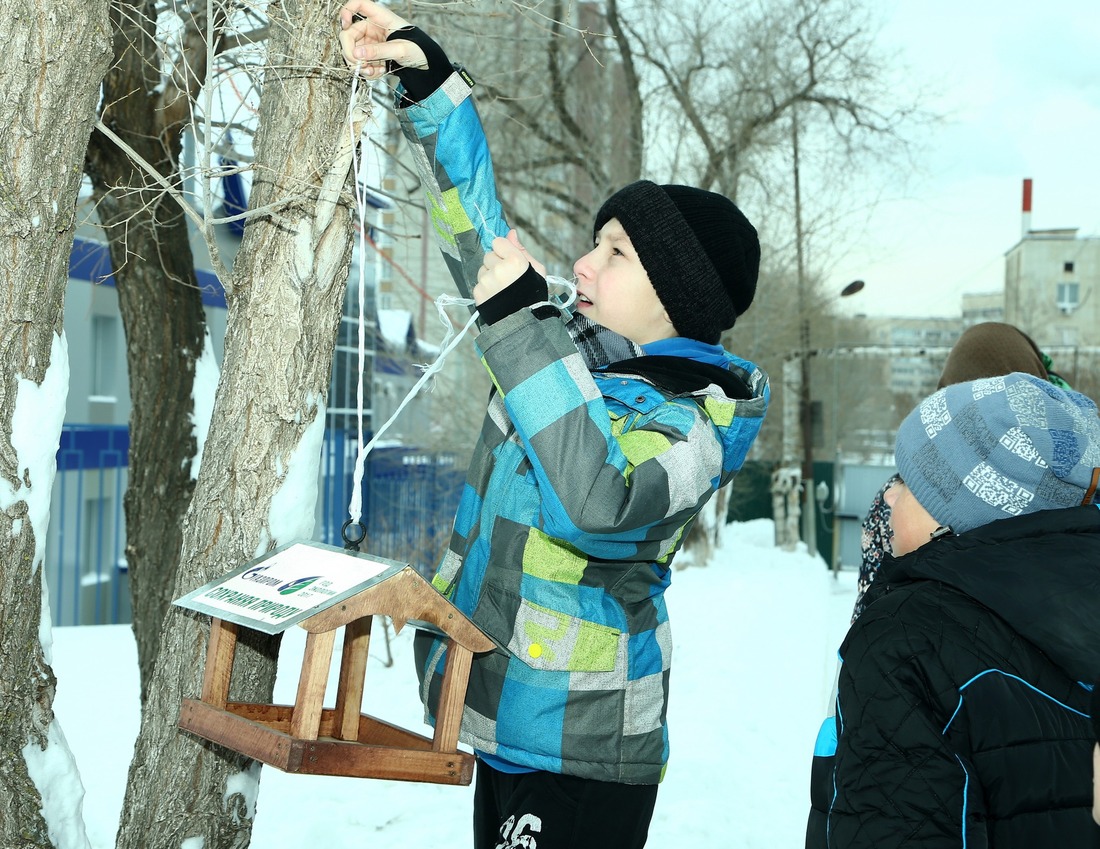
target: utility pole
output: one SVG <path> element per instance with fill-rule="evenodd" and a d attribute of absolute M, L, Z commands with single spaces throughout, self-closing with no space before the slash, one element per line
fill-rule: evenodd
<path fill-rule="evenodd" d="M 799 132 L 797 109 L 792 107 L 792 138 L 796 244 L 799 333 L 800 374 L 798 403 L 799 407 L 799 429 L 801 445 L 801 516 L 802 538 L 811 554 L 816 553 L 816 531 L 813 470 L 812 421 L 809 360 L 810 352 L 810 327 L 806 286 L 801 202 Z"/>

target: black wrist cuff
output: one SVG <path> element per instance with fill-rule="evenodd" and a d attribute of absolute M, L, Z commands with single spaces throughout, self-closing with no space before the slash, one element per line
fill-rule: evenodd
<path fill-rule="evenodd" d="M 386 41 L 402 39 L 412 42 L 422 49 L 426 57 L 428 65 L 427 69 L 395 67 L 391 70 L 397 75 L 405 90 L 405 101 L 416 103 L 422 102 L 439 88 L 453 72 L 453 68 L 445 52 L 433 39 L 415 25 L 392 32 Z"/>
<path fill-rule="evenodd" d="M 529 306 L 548 300 L 548 288 L 546 279 L 529 264 L 524 273 L 514 282 L 482 303 L 478 308 L 481 326 L 488 326 Z"/>

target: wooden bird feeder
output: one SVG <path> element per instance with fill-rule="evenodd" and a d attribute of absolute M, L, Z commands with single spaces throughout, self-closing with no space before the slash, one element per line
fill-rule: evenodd
<path fill-rule="evenodd" d="M 252 581 L 266 581 L 271 592 L 286 592 L 294 580 L 281 587 L 265 566 L 255 565 L 298 546 L 311 561 L 308 572 L 322 571 L 316 564 L 317 553 L 344 559 L 344 570 L 360 561 L 346 561 L 349 556 L 366 559 L 375 573 L 343 593 L 329 590 L 322 602 L 289 615 L 276 606 L 289 596 L 270 601 L 229 588 L 228 580 L 215 581 L 175 602 L 183 606 L 211 613 L 209 599 L 230 600 L 247 611 L 243 616 L 231 611 L 212 619 L 201 698 L 183 700 L 178 725 L 191 733 L 289 773 L 332 775 L 465 785 L 472 781 L 474 757 L 456 748 L 473 653 L 491 650 L 495 644 L 410 566 L 314 543 L 296 543 L 265 556 L 226 577 L 239 579 L 251 569 Z M 433 737 L 423 736 L 362 713 L 372 616 L 389 615 L 398 633 L 407 621 L 434 628 L 448 639 L 447 659 Z M 308 633 L 296 697 L 293 706 L 229 701 L 229 688 L 239 628 L 250 626 L 274 634 L 296 623 Z M 323 708 L 336 634 L 339 627 L 344 627 L 343 646 L 334 708 Z M 290 623 L 247 622 L 252 610 L 280 612 Z M 296 579 L 316 583 L 319 575 Z"/>

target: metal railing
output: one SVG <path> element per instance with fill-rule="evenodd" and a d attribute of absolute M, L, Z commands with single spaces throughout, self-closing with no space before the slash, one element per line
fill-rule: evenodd
<path fill-rule="evenodd" d="M 130 622 L 131 612 L 128 568 L 125 557 L 125 526 L 123 503 L 128 477 L 129 431 L 125 425 L 66 425 L 62 430 L 45 551 L 44 570 L 54 625 L 111 624 Z M 465 472 L 451 454 L 392 446 L 374 449 L 367 458 L 363 476 L 362 523 L 367 535 L 361 550 L 387 558 L 407 562 L 427 576 L 435 566 L 448 539 Z M 322 451 L 320 496 L 314 539 L 332 545 L 342 545 L 341 528 L 347 519 L 357 447 L 354 435 L 330 428 L 326 433 Z"/>

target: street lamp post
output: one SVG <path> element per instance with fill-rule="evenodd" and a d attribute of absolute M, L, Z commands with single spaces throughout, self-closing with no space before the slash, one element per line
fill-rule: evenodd
<path fill-rule="evenodd" d="M 800 499 L 802 538 L 812 552 L 816 533 L 811 486 L 813 475 L 812 463 L 811 432 L 812 428 L 809 389 L 809 323 L 804 262 L 800 177 L 799 127 L 796 108 L 792 106 L 791 115 L 795 225 L 795 237 L 798 303 L 800 322 L 799 349 L 800 353 L 799 424 L 802 446 L 802 466 L 801 470 L 802 494 Z"/>
<path fill-rule="evenodd" d="M 801 470 L 802 487 L 801 510 L 803 540 L 811 553 L 816 552 L 816 509 L 813 461 L 812 407 L 810 385 L 810 358 L 812 353 L 810 331 L 810 320 L 807 312 L 802 312 L 800 331 L 800 350 L 799 425 L 802 445 Z M 815 306 L 819 311 L 837 299 L 851 296 L 861 291 L 865 285 L 864 280 L 854 280 L 848 284 L 834 297 Z"/>
<path fill-rule="evenodd" d="M 797 108 L 791 107 L 791 139 L 793 159 L 793 181 L 799 327 L 799 361 L 797 370 L 784 367 L 784 388 L 797 398 L 797 423 L 790 413 L 784 412 L 784 450 L 783 465 L 773 483 L 774 505 L 781 504 L 778 494 L 789 493 L 791 501 L 797 503 L 801 521 L 801 536 L 810 552 L 816 552 L 816 510 L 813 473 L 812 417 L 809 358 L 811 354 L 810 315 L 805 268 L 801 200 L 799 130 Z M 777 541 L 786 547 L 794 546 L 793 508 L 786 511 L 791 528 L 780 530 L 781 517 L 777 515 Z M 815 306 L 818 310 L 839 297 L 847 297 L 861 291 L 864 286 L 862 279 L 850 283 L 835 297 Z M 787 451 L 795 448 L 795 432 L 801 443 L 797 450 Z M 796 458 L 800 458 L 800 469 L 792 468 Z"/>
<path fill-rule="evenodd" d="M 801 523 L 802 537 L 811 555 L 816 549 L 816 522 L 814 492 L 812 413 L 810 383 L 810 325 L 808 316 L 804 314 L 801 320 L 800 335 L 801 363 L 800 361 L 799 424 L 802 446 L 801 469 L 802 492 L 801 503 Z"/>

